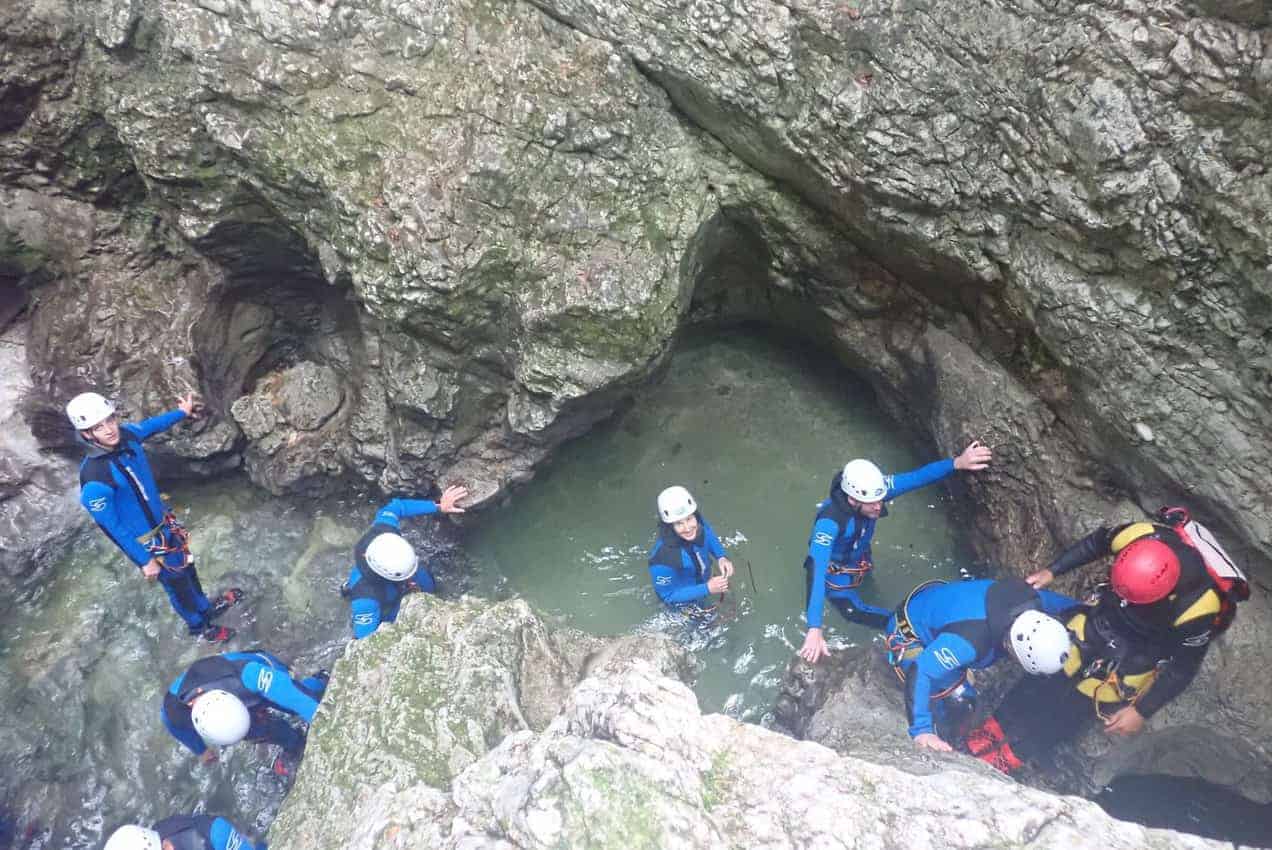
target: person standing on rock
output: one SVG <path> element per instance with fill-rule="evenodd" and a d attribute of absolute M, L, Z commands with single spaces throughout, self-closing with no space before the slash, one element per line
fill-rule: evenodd
<path fill-rule="evenodd" d="M 655 542 L 649 556 L 649 571 L 654 590 L 661 601 L 676 610 L 695 618 L 708 616 L 714 608 L 706 604 L 713 594 L 726 594 L 734 568 L 715 532 L 700 513 L 696 502 L 688 490 L 681 486 L 672 486 L 663 490 L 656 499 L 659 524 Z M 713 576 L 712 562 L 719 564 L 721 575 Z"/>
<path fill-rule="evenodd" d="M 935 716 L 942 713 L 949 697 L 969 702 L 975 697 L 968 670 L 987 668 L 1006 655 L 1014 657 L 1028 674 L 1047 675 L 1059 672 L 1070 652 L 1070 635 L 1057 617 L 1079 606 L 1078 601 L 1059 594 L 1036 590 L 1021 578 L 951 582 L 930 581 L 916 587 L 890 617 L 886 628 L 889 659 L 904 687 L 910 735 L 918 747 L 949 752 L 953 747 L 937 734 Z"/>
<path fill-rule="evenodd" d="M 250 843 L 227 819 L 197 814 L 166 817 L 149 828 L 137 825 L 125 825 L 115 830 L 105 844 L 103 850 L 267 850 L 266 842 Z"/>
<path fill-rule="evenodd" d="M 197 660 L 172 683 L 164 697 L 161 714 L 164 726 L 183 745 L 207 764 L 218 760 L 217 748 L 248 740 L 277 744 L 284 751 L 273 764 L 275 774 L 287 775 L 303 748 L 304 736 L 281 715 L 297 715 L 307 723 L 312 722 L 329 676 L 322 670 L 305 679 L 296 681 L 287 665 L 276 656 L 263 650 L 220 654 Z"/>
<path fill-rule="evenodd" d="M 1061 675 L 1041 681 L 1021 681 L 1009 692 L 993 715 L 967 739 L 967 749 L 979 758 L 1008 773 L 1050 752 L 1058 743 L 1076 737 L 1098 718 L 1109 735 L 1132 736 L 1142 731 L 1148 718 L 1185 690 L 1200 669 L 1212 639 L 1225 631 L 1234 619 L 1236 603 L 1249 597 L 1248 581 L 1207 528 L 1192 520 L 1186 508 L 1170 507 L 1159 510 L 1156 522 L 1138 522 L 1099 528 L 1062 552 L 1048 567 L 1026 578 L 1036 589 L 1048 586 L 1056 577 L 1112 555 L 1114 559 L 1107 583 L 1099 585 L 1067 622 L 1076 646 Z"/>
<path fill-rule="evenodd" d="M 89 450 L 80 467 L 81 503 L 104 533 L 139 568 L 147 581 L 157 581 L 164 587 L 174 611 L 186 622 L 189 633 L 219 644 L 233 637 L 233 630 L 213 624 L 213 620 L 243 597 L 239 588 L 227 589 L 214 603 L 207 598 L 201 586 L 189 548 L 189 534 L 172 512 L 164 505 L 141 442 L 194 415 L 203 405 L 192 392 L 179 399 L 178 408 L 134 424 L 120 424 L 114 405 L 98 393 L 88 392 L 75 396 L 66 407 L 67 416 Z"/>
<path fill-rule="evenodd" d="M 372 525 L 355 546 L 355 563 L 341 593 L 351 600 L 351 620 L 354 639 L 364 638 L 374 633 L 383 622 L 395 622 L 403 597 L 414 592 L 436 592 L 435 580 L 427 569 L 420 570 L 417 554 L 412 546 L 401 534 L 401 519 L 435 513 L 456 514 L 465 512 L 457 504 L 468 496 L 467 488 L 452 485 L 443 492 L 440 501 L 404 499 L 395 499 L 378 511 Z"/>
<path fill-rule="evenodd" d="M 825 600 L 829 599 L 846 619 L 880 629 L 886 624 L 891 612 L 864 602 L 857 590 L 873 568 L 871 545 L 877 520 L 886 514 L 885 502 L 911 491 L 947 479 L 957 470 L 978 471 L 987 467 L 992 458 L 991 449 L 974 440 L 958 457 L 935 462 L 909 472 L 885 476 L 873 462 L 863 459 L 851 460 L 831 481 L 829 497 L 820 503 L 810 536 L 805 562 L 807 635 L 798 655 L 811 664 L 830 653 L 823 635 L 823 611 Z"/>

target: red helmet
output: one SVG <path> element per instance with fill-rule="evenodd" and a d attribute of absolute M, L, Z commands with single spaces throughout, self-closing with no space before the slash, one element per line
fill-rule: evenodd
<path fill-rule="evenodd" d="M 1178 557 L 1168 545 L 1156 539 L 1141 539 L 1131 543 L 1119 552 L 1112 567 L 1110 578 L 1112 588 L 1119 597 L 1131 604 L 1149 604 L 1165 598 L 1175 587 L 1180 577 L 1181 569 Z"/>

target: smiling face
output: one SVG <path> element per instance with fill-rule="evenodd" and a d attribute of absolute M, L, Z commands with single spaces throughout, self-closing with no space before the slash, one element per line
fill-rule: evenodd
<path fill-rule="evenodd" d="M 120 443 L 120 433 L 118 417 L 113 415 L 85 431 L 81 432 L 84 437 L 106 448 L 114 448 Z"/>
<path fill-rule="evenodd" d="M 687 541 L 692 541 L 697 537 L 699 525 L 696 515 L 691 515 L 673 523 L 673 529 L 681 538 Z"/>

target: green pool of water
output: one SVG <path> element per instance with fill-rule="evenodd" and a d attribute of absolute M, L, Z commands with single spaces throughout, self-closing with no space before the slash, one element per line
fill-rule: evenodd
<path fill-rule="evenodd" d="M 871 457 L 886 471 L 906 471 L 936 458 L 915 454 L 894 423 L 881 413 L 869 389 L 817 354 L 778 340 L 743 331 L 710 333 L 679 348 L 663 381 L 641 393 L 630 408 L 588 435 L 564 447 L 543 472 L 467 535 L 466 546 L 481 572 L 476 590 L 499 587 L 524 597 L 537 609 L 579 629 L 602 635 L 648 629 L 668 631 L 687 640 L 703 663 L 696 689 L 704 708 L 758 721 L 770 708 L 782 671 L 805 637 L 803 556 L 817 503 L 827 496 L 831 475 L 853 456 Z M 684 628 L 683 618 L 664 611 L 649 583 L 646 558 L 656 527 L 654 509 L 657 492 L 673 483 L 689 487 L 738 568 L 731 589 L 737 613 L 731 621 L 703 633 Z M 875 534 L 876 571 L 863 590 L 866 600 L 891 608 L 913 586 L 926 579 L 955 577 L 967 560 L 944 488 L 938 485 L 897 499 Z M 825 617 L 832 648 L 873 639 L 869 628 L 846 622 L 832 608 Z"/>

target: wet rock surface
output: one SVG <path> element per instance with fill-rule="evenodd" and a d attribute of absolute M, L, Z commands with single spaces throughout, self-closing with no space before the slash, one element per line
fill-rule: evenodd
<path fill-rule="evenodd" d="M 1093 526 L 1171 501 L 1192 504 L 1254 568 L 1257 593 L 1268 585 L 1272 508 L 1264 479 L 1272 457 L 1269 231 L 1267 10 L 1255 2 L 983 3 L 972 16 L 963 2 L 690 4 L 671 7 L 604 0 L 256 3 L 142 1 L 102 4 L 17 0 L 0 11 L 0 318 L 22 325 L 31 392 L 53 410 L 87 383 L 106 391 L 135 419 L 170 407 L 182 391 L 201 389 L 212 415 L 154 442 L 161 467 L 197 477 L 240 467 L 272 493 L 331 490 L 351 475 L 389 492 L 437 479 L 466 481 L 480 501 L 526 478 L 555 445 L 592 425 L 659 366 L 686 314 L 702 322 L 758 319 L 798 328 L 872 381 L 882 402 L 924 447 L 951 453 L 974 437 L 996 446 L 996 469 L 962 485 L 973 544 L 998 567 L 1023 573 Z M 1254 600 L 1192 688 L 1160 722 L 1236 730 L 1246 761 L 1269 764 L 1268 605 Z M 4 593 L 47 575 L 47 545 L 69 535 L 28 519 L 63 498 L 67 469 L 32 453 L 68 437 L 18 430 L 0 450 Z"/>
<path fill-rule="evenodd" d="M 26 358 L 28 325 L 19 322 L 0 333 L 0 585 L 6 589 L 0 613 L 16 593 L 27 593 L 33 588 L 37 577 L 47 571 L 48 565 L 65 550 L 67 542 L 90 520 L 79 507 L 77 468 L 69 460 L 41 452 L 38 441 L 21 415 L 21 402 L 30 388 Z"/>
<path fill-rule="evenodd" d="M 371 836 L 384 830 L 377 817 L 415 817 L 437 807 L 441 792 L 508 735 L 547 728 L 560 711 L 586 668 L 589 675 L 603 675 L 638 662 L 668 672 L 689 670 L 687 654 L 666 638 L 630 637 L 608 643 L 572 630 L 549 628 L 520 600 L 497 603 L 468 598 L 456 603 L 416 596 L 406 603 L 397 623 L 349 646 L 335 670 L 334 682 L 323 702 L 290 805 L 283 809 L 272 829 L 273 841 L 289 847 L 341 847 L 352 834 Z M 404 798 L 417 799 L 423 807 L 401 805 Z"/>

